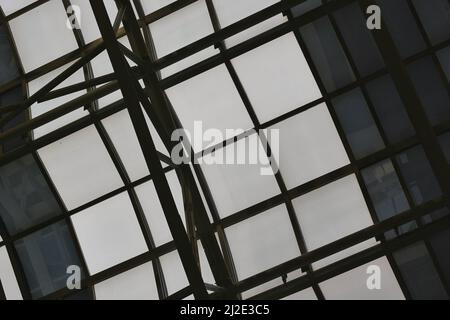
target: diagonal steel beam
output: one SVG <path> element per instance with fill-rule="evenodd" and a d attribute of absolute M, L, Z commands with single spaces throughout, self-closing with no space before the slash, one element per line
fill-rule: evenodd
<path fill-rule="evenodd" d="M 210 222 L 203 202 L 190 167 L 187 165 L 181 165 L 177 171 L 178 178 L 182 187 L 185 206 L 187 215 L 187 220 L 192 218 L 202 244 L 216 282 L 220 286 L 229 289 L 232 285 L 230 274 L 214 234 L 215 231 Z M 138 57 L 146 62 L 142 67 L 144 68 L 143 79 L 152 103 L 152 108 L 147 108 L 154 110 L 154 114 L 158 119 L 155 127 L 161 132 L 163 132 L 163 140 L 170 151 L 175 146 L 175 142 L 170 141 L 170 135 L 175 130 L 181 128 L 180 124 L 176 122 L 176 116 L 169 104 L 167 98 L 159 85 L 157 74 L 151 69 L 151 60 L 146 48 L 144 39 L 140 31 L 139 25 L 132 9 L 130 2 L 127 0 L 118 0 L 117 3 L 127 8 L 125 12 L 123 23 L 133 50 Z"/>
<path fill-rule="evenodd" d="M 135 130 L 149 170 L 154 177 L 154 182 L 158 197 L 162 205 L 167 222 L 180 256 L 185 271 L 194 295 L 196 299 L 206 299 L 208 296 L 200 271 L 190 247 L 190 243 L 185 230 L 172 195 L 165 175 L 160 162 L 158 158 L 156 149 L 148 127 L 139 101 L 136 87 L 138 83 L 125 59 L 117 40 L 106 10 L 103 1 L 93 0 L 89 0 L 101 33 L 114 70 L 116 72 L 119 84 Z"/>

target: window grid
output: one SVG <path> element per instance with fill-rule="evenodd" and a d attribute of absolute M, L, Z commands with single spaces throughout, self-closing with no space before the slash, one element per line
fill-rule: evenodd
<path fill-rule="evenodd" d="M 395 160 L 395 155 L 401 151 L 417 144 L 417 140 L 414 139 L 406 142 L 395 145 L 389 144 L 385 135 L 384 131 L 372 106 L 367 92 L 364 85 L 369 80 L 378 76 L 385 74 L 386 70 L 381 70 L 373 75 L 363 78 L 359 75 L 350 55 L 346 49 L 347 60 L 348 59 L 357 78 L 356 82 L 346 88 L 339 90 L 337 90 L 333 93 L 327 93 L 324 88 L 319 76 L 314 70 L 314 65 L 310 58 L 308 61 L 312 70 L 313 70 L 316 80 L 320 87 L 324 98 L 323 99 L 327 104 L 328 109 L 333 118 L 335 124 L 338 129 L 341 138 L 351 159 L 351 166 L 348 168 L 339 169 L 341 175 L 348 174 L 348 172 L 353 172 L 357 175 L 359 183 L 364 195 L 374 221 L 378 221 L 376 215 L 370 205 L 371 201 L 361 176 L 360 170 L 367 166 L 369 162 L 373 163 L 388 154 L 394 165 L 398 174 L 400 171 Z M 357 86 L 361 86 L 365 98 L 369 105 L 369 108 L 386 145 L 386 149 L 371 156 L 364 159 L 356 160 L 352 157 L 352 153 L 350 147 L 346 141 L 345 135 L 342 129 L 330 103 L 330 98 Z M 112 192 L 111 194 L 115 194 L 119 193 L 119 190 L 125 190 L 132 194 L 134 191 L 133 187 L 140 183 L 127 181 L 125 182 L 127 173 L 126 172 L 107 134 L 98 118 L 96 118 L 93 123 L 95 124 L 98 131 L 101 136 L 103 141 L 115 163 L 116 167 L 123 177 L 125 187 Z M 415 11 L 411 1 L 407 1 L 414 14 L 416 21 L 420 28 L 427 43 L 427 50 L 405 60 L 407 61 L 414 61 L 425 55 L 431 54 L 434 63 L 438 69 L 440 74 L 447 85 L 447 91 L 449 87 L 448 81 L 435 53 L 440 48 L 446 47 L 450 43 L 449 39 L 443 43 L 433 46 L 429 40 L 425 31 Z M 221 47 L 221 53 L 223 61 L 227 67 L 245 103 L 246 100 L 244 89 L 243 89 L 235 72 L 230 62 L 227 50 Z M 296 36 L 302 49 L 306 56 L 308 56 L 307 51 L 301 40 L 301 36 L 298 30 L 298 26 L 291 14 L 288 12 L 289 23 L 290 27 Z M 286 115 L 282 116 L 278 119 L 271 120 L 271 122 L 279 122 L 284 117 L 289 117 L 298 112 L 303 111 L 309 107 L 312 107 L 318 103 L 316 101 L 309 106 L 302 106 L 293 112 L 290 112 Z M 400 173 L 398 175 L 404 191 L 407 196 L 411 208 L 416 207 L 413 202 L 405 182 Z M 249 102 L 247 102 L 246 105 L 253 120 L 255 128 L 269 126 L 266 124 L 259 124 Z M 64 209 L 63 218 L 67 221 L 70 227 L 72 235 L 75 239 L 73 228 L 68 217 L 81 210 L 75 210 L 71 213 Z M 337 180 L 335 177 L 329 178 L 328 174 L 317 179 L 317 181 L 322 180 L 327 183 Z M 232 218 L 227 221 L 237 221 L 241 220 L 240 218 L 236 219 L 239 215 L 244 216 L 247 211 L 246 210 L 236 213 Z M 290 191 L 285 186 L 280 189 L 282 189 L 281 196 L 290 198 Z M 448 131 L 448 124 L 436 128 L 439 133 L 443 133 Z M 431 252 L 436 267 L 439 268 L 439 264 L 438 264 L 428 241 L 426 241 L 427 247 Z M 2 244 L 7 246 L 11 244 L 13 240 L 4 237 Z M 6 86 L 0 86 L 0 92 L 6 91 L 14 81 Z M 280 187 L 284 185 L 281 175 L 280 173 L 277 178 Z M 94 201 L 90 204 L 85 204 L 88 206 L 95 202 L 99 202 L 105 199 L 109 195 L 106 195 Z M 299 228 L 297 220 L 291 217 L 294 228 Z M 45 178 L 50 182 L 49 186 L 54 189 L 48 174 L 44 174 Z M 77 38 L 80 48 L 83 47 L 82 38 Z M 56 221 L 52 221 L 48 223 L 40 225 L 37 229 L 39 229 Z M 28 76 L 24 74 L 22 70 L 20 70 L 21 78 L 28 78 Z M 339 30 L 334 22 L 333 24 L 334 28 L 337 34 L 339 35 Z M 345 43 L 341 35 L 340 39 L 341 45 L 345 48 Z M 226 225 L 224 218 L 221 222 L 215 222 L 219 225 Z M 89 75 L 89 70 L 87 70 L 86 79 L 92 78 L 92 74 Z M 18 14 L 14 14 L 7 17 L 7 21 L 13 18 Z M 296 237 L 301 238 L 301 231 L 298 229 Z M 280 197 L 276 196 L 275 198 L 275 202 L 282 201 Z M 195 69 L 191 67 L 182 72 L 189 74 L 189 69 Z M 41 171 L 46 172 L 40 161 L 36 161 L 42 166 Z M 80 247 L 78 249 L 80 257 L 83 257 Z M 298 238 L 299 246 L 304 245 L 300 239 Z M 284 200 L 285 204 L 289 204 L 292 200 Z M 139 206 L 138 201 L 136 196 L 136 204 L 132 203 L 137 207 Z M 95 115 L 97 110 L 93 110 L 90 115 Z M 147 180 L 152 177 L 148 176 L 140 180 Z M 207 0 L 211 11 L 212 3 Z M 163 11 L 168 12 L 169 8 L 162 8 Z M 418 218 L 417 221 L 420 227 L 422 223 Z M 33 8 L 33 5 L 28 7 L 24 11 Z M 387 254 L 390 261 L 392 260 L 391 255 Z M 37 159 L 38 155 L 34 151 L 34 155 Z M 135 208 L 135 212 L 143 209 Z M 329 14 L 330 20 L 333 20 L 331 14 Z M 65 1 L 66 6 L 71 2 Z M 58 201 L 62 203 L 61 199 L 57 197 Z M 399 274 L 397 274 L 397 279 L 401 278 Z M 317 285 L 317 283 L 313 282 L 313 287 Z M 28 233 L 28 232 L 20 235 L 21 237 Z M 292 216 L 293 211 L 290 211 L 290 216 Z M 166 171 L 170 170 L 173 168 L 167 168 Z M 316 12 L 323 12 L 318 9 Z M 169 247 L 170 243 L 164 246 Z M 393 267 L 396 264 L 391 262 Z M 253 211 L 251 207 L 248 211 Z M 56 189 L 53 193 L 57 194 Z M 315 288 L 317 293 L 319 289 Z M 354 1 L 346 1 L 350 3 Z M 264 211 L 258 208 L 257 210 Z M 405 288 L 402 289 L 405 293 Z M 440 272 L 442 278 L 442 272 Z M 265 209 L 269 207 L 268 205 Z M 449 290 L 447 286 L 447 291 Z"/>

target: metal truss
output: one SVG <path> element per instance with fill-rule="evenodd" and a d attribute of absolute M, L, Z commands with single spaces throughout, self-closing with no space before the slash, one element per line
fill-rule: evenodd
<path fill-rule="evenodd" d="M 197 0 L 178 0 L 146 16 L 139 0 L 133 0 L 138 16 L 136 17 L 129 0 L 115 0 L 119 11 L 114 23 L 110 22 L 102 0 L 90 1 L 102 38 L 86 44 L 81 31 L 74 30 L 78 49 L 28 73 L 21 72 L 20 78 L 0 86 L 0 94 L 46 74 L 70 62 L 75 62 L 41 89 L 20 103 L 0 107 L 0 127 L 5 126 L 22 112 L 26 112 L 33 103 L 61 97 L 84 89 L 88 92 L 40 116 L 27 120 L 14 127 L 0 132 L 0 143 L 17 136 L 28 137 L 26 144 L 8 153 L 0 153 L 0 167 L 27 154 L 33 154 L 49 184 L 54 186 L 37 153 L 38 149 L 91 125 L 95 126 L 125 186 L 71 211 L 66 209 L 60 197 L 56 197 L 63 210 L 62 215 L 11 237 L 4 232 L 3 241 L 10 255 L 23 296 L 30 299 L 28 286 L 13 245 L 13 241 L 60 220 L 67 221 L 72 236 L 76 239 L 70 217 L 86 208 L 123 192 L 128 192 L 140 227 L 150 251 L 97 274 L 88 276 L 83 280 L 82 287 L 87 288 L 151 260 L 160 299 L 181 299 L 192 293 L 196 299 L 241 299 L 241 293 L 277 278 L 285 278 L 288 273 L 300 269 L 306 274 L 253 297 L 261 299 L 278 299 L 311 286 L 320 300 L 324 298 L 318 283 L 382 256 L 387 256 L 406 296 L 408 291 L 392 258 L 392 252 L 450 227 L 450 218 L 446 217 L 428 225 L 422 225 L 421 218 L 438 208 L 450 205 L 450 169 L 435 134 L 450 130 L 450 123 L 436 129 L 426 120 L 424 108 L 405 69 L 405 61 L 401 59 L 386 27 L 372 33 L 387 67 L 366 79 L 357 74 L 355 83 L 331 93 L 326 92 L 301 37 L 298 28 L 349 4 L 359 2 L 362 10 L 374 2 L 369 0 L 347 0 L 323 1 L 323 5 L 299 17 L 294 17 L 289 9 L 305 0 L 284 0 L 224 28 L 221 28 L 212 0 L 205 0 L 215 32 L 164 57 L 156 57 L 148 25 L 195 2 Z M 198 165 L 174 165 L 168 157 L 155 149 L 154 140 L 144 119 L 144 111 L 151 120 L 167 149 L 171 150 L 175 143 L 170 140 L 171 132 L 183 126 L 163 91 L 220 64 L 225 65 L 249 114 L 255 129 L 262 129 L 325 102 L 349 154 L 350 149 L 330 102 L 332 98 L 366 83 L 377 76 L 390 73 L 403 100 L 418 136 L 359 160 L 351 156 L 351 164 L 293 189 L 288 189 L 280 172 L 274 176 L 282 193 L 265 201 L 221 219 L 203 173 Z M 230 60 L 270 41 L 293 31 L 310 65 L 323 97 L 266 123 L 261 124 Z M 361 169 L 418 144 L 422 144 L 443 192 L 442 198 L 417 207 L 381 222 L 377 218 L 362 179 Z M 315 250 L 308 251 L 291 200 L 352 173 L 356 174 L 375 224 L 367 228 Z M 301 256 L 243 280 L 238 279 L 233 260 L 224 229 L 281 204 L 286 206 Z M 128 110 L 144 156 L 150 175 L 137 181 L 132 182 L 101 120 L 124 109 Z M 153 181 L 173 238 L 172 242 L 156 247 L 142 208 L 134 188 L 149 180 Z M 189 282 L 189 286 L 169 297 L 159 257 L 177 249 Z M 289 18 L 286 22 L 231 48 L 225 48 L 224 40 L 280 13 Z M 374 237 L 380 240 L 380 244 L 318 270 L 313 270 L 310 264 Z M 162 80 L 160 70 L 211 46 L 218 48 L 220 53 Z M 80 108 L 88 110 L 88 115 L 39 138 L 31 139 L 31 131 Z M 182 188 L 187 227 L 186 232 L 165 176 L 170 170 L 175 170 Z M 90 61 L 105 50 L 115 72 L 99 77 L 94 77 Z M 202 244 L 216 284 L 208 284 L 203 281 L 199 264 L 198 241 Z M 391 240 L 385 240 L 384 233 L 411 221 L 416 221 L 420 227 L 416 230 Z M 124 98 L 99 110 L 97 100 L 117 90 L 122 92 Z M 79 69 L 83 70 L 85 81 L 59 89 L 54 89 Z M 2 16 L 0 21 L 7 26 L 10 20 L 50 0 L 40 0 L 8 16 Z M 433 47 L 429 42 L 427 51 L 408 59 L 413 61 L 450 43 L 447 41 Z M 71 294 L 70 290 L 63 289 L 43 298 L 60 299 Z M 117 39 L 126 35 L 131 45 L 131 51 L 119 43 Z M 213 222 L 209 221 L 202 193 L 212 214 Z M 210 149 L 223 147 L 237 139 L 232 139 Z M 127 58 L 136 63 L 137 67 L 130 67 Z M 5 296 L 0 283 L 0 300 Z M 66 7 L 70 6 L 70 0 L 62 0 Z M 76 251 L 83 257 L 79 244 Z M 161 161 L 169 165 L 162 168 Z M 144 88 L 137 81 L 142 79 Z M 270 156 L 270 148 L 264 151 Z"/>

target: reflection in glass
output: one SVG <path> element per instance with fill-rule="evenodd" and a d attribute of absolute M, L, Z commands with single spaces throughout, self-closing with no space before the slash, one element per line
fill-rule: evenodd
<path fill-rule="evenodd" d="M 33 298 L 39 298 L 46 295 L 63 288 L 66 286 L 68 277 L 75 273 L 67 273 L 67 268 L 73 265 L 81 267 L 80 257 L 77 254 L 73 240 L 69 232 L 66 222 L 59 222 L 50 226 L 40 230 L 15 242 L 15 246 L 30 288 L 31 294 Z M 82 277 L 84 271 L 80 269 Z"/>
<path fill-rule="evenodd" d="M 324 17 L 300 28 L 300 32 L 314 62 L 316 68 L 327 91 L 331 92 L 344 86 L 355 80 L 355 76 L 341 46 L 334 30 L 328 18 Z"/>
<path fill-rule="evenodd" d="M 428 251 L 423 242 L 421 242 L 399 250 L 393 254 L 395 260 L 403 277 L 404 281 L 408 288 L 412 298 L 420 300 L 429 299 L 448 299 L 447 295 L 437 272 L 429 255 Z"/>
<path fill-rule="evenodd" d="M 384 148 L 385 147 L 384 143 L 369 109 L 366 101 L 360 90 L 357 89 L 340 96 L 332 101 L 334 107 L 341 124 L 345 132 L 348 141 L 356 158 L 361 158 L 376 152 Z"/>
<path fill-rule="evenodd" d="M 387 140 L 391 143 L 397 143 L 413 136 L 415 133 L 403 103 L 390 76 L 384 76 L 368 83 L 366 87 L 371 101 L 385 133 Z"/>
<path fill-rule="evenodd" d="M 422 147 L 418 146 L 396 156 L 396 160 L 398 164 L 399 168 L 415 204 L 419 205 L 423 203 L 434 199 L 440 196 L 442 192 L 435 177 L 429 162 Z"/>
<path fill-rule="evenodd" d="M 0 217 L 10 234 L 15 234 L 19 232 L 43 222 L 62 213 L 55 198 L 34 159 L 31 155 L 27 155 L 0 168 Z"/>
<path fill-rule="evenodd" d="M 390 160 L 386 160 L 363 170 L 362 174 L 376 212 L 378 217 L 381 221 L 384 220 L 409 209 L 409 205 L 396 173 L 394 166 Z"/>

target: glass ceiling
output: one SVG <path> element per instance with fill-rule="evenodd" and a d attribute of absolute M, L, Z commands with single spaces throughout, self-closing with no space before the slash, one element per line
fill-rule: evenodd
<path fill-rule="evenodd" d="M 299 300 L 334 299 L 448 299 L 450 295 L 450 41 L 450 2 L 444 0 L 107 0 L 0 0 L 0 299 L 288 299 Z M 175 162 L 173 132 L 183 127 L 189 134 L 181 149 L 198 161 L 180 164 Z M 366 7 L 376 4 L 381 10 L 382 30 L 368 30 Z M 261 162 L 223 163 L 219 160 L 247 151 L 250 146 Z M 370 287 L 372 271 L 381 275 L 379 288 Z M 76 289 L 67 285 L 74 278 Z"/>

